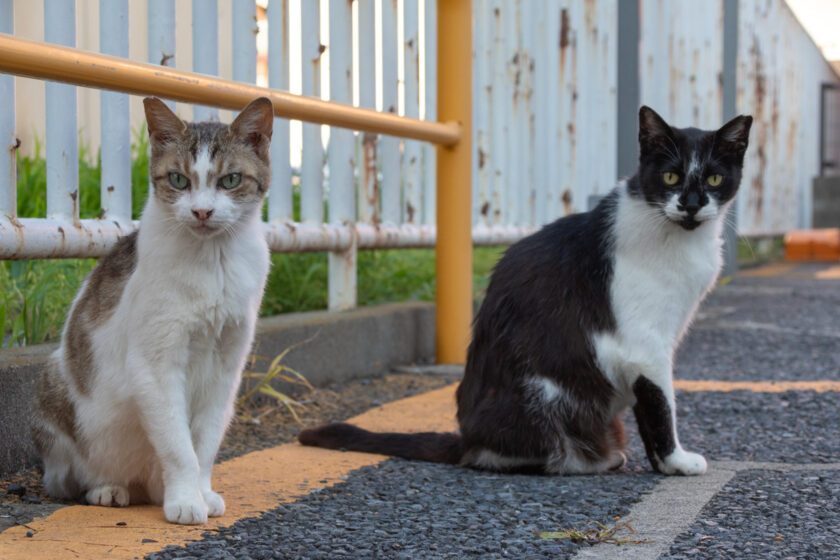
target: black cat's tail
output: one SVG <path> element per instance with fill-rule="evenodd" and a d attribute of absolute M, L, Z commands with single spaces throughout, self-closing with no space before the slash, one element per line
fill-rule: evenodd
<path fill-rule="evenodd" d="M 386 455 L 408 459 L 449 464 L 458 464 L 462 457 L 462 439 L 460 435 L 452 433 L 374 433 L 346 423 L 332 423 L 313 428 L 303 429 L 297 437 L 302 445 Z"/>

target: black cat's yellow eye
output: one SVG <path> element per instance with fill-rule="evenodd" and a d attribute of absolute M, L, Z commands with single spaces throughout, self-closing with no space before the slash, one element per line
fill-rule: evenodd
<path fill-rule="evenodd" d="M 232 173 L 222 177 L 219 181 L 219 185 L 223 188 L 228 190 L 233 189 L 239 186 L 241 182 L 241 174 L 237 173 Z"/>
<path fill-rule="evenodd" d="M 720 185 L 723 179 L 722 175 L 718 174 L 714 174 L 707 177 L 707 182 L 709 186 L 716 187 Z"/>
<path fill-rule="evenodd" d="M 675 185 L 679 180 L 679 175 L 675 173 L 669 172 L 665 172 L 663 175 L 663 181 L 668 185 Z"/>
<path fill-rule="evenodd" d="M 178 190 L 182 190 L 188 187 L 190 183 L 186 177 L 179 173 L 175 172 L 171 172 L 168 176 L 169 184 L 174 188 Z"/>

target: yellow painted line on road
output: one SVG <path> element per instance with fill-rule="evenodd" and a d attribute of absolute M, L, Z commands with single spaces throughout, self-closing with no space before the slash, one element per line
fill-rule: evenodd
<path fill-rule="evenodd" d="M 776 263 L 753 268 L 738 271 L 737 275 L 744 277 L 762 277 L 783 276 L 797 268 L 798 264 L 782 263 Z"/>
<path fill-rule="evenodd" d="M 290 502 L 314 489 L 332 486 L 353 470 L 382 462 L 383 456 L 348 452 L 344 453 L 302 446 L 294 443 L 252 453 L 218 464 L 214 470 L 215 489 L 225 497 L 227 512 L 222 518 L 211 519 L 205 526 L 181 526 L 167 523 L 159 506 L 134 506 L 127 508 L 107 508 L 92 506 L 71 506 L 63 508 L 44 518 L 0 532 L 0 557 L 4 560 L 60 560 L 64 558 L 95 558 L 122 559 L 141 557 L 169 545 L 181 545 L 201 538 L 203 532 L 230 526 L 240 519 L 257 516 L 285 502 Z M 451 431 L 455 429 L 455 384 L 431 392 L 383 405 L 354 418 L 349 421 L 370 430 L 404 432 L 433 431 Z M 677 390 L 719 392 L 746 390 L 765 393 L 810 390 L 821 392 L 840 391 L 840 382 L 828 381 L 788 382 L 741 382 L 676 380 L 675 386 Z M 28 531 L 33 533 L 33 537 L 25 537 Z M 281 550 L 283 543 L 276 543 Z"/>
<path fill-rule="evenodd" d="M 840 279 L 840 265 L 832 265 L 825 263 L 815 263 L 823 268 L 814 271 L 814 263 L 774 263 L 753 268 L 742 270 L 738 272 L 738 276 L 743 277 L 777 277 L 800 278 L 812 278 L 829 280 Z"/>
<path fill-rule="evenodd" d="M 819 271 L 815 273 L 815 277 L 819 279 L 840 279 L 840 265 L 834 266 L 824 270 Z"/>
<path fill-rule="evenodd" d="M 383 456 L 359 453 L 343 453 L 302 446 L 294 443 L 248 454 L 217 465 L 214 470 L 215 490 L 223 495 L 227 509 L 225 515 L 211 520 L 204 526 L 180 526 L 165 522 L 161 506 L 133 506 L 126 508 L 108 508 L 93 506 L 69 506 L 24 526 L 17 526 L 0 533 L 0 560 L 59 560 L 65 558 L 98 558 L 117 559 L 141 557 L 169 545 L 181 545 L 201 538 L 202 532 L 229 526 L 242 518 L 256 516 L 285 502 L 290 502 L 312 489 L 331 486 L 352 471 L 364 466 L 377 464 L 384 460 Z M 451 431 L 456 428 L 454 395 L 455 385 L 378 407 L 350 420 L 360 426 L 377 431 Z M 33 533 L 33 537 L 25 537 L 28 531 Z M 275 543 L 282 551 L 283 543 Z"/>
<path fill-rule="evenodd" d="M 840 392 L 840 382 L 834 381 L 774 381 L 752 382 L 706 381 L 675 380 L 674 384 L 676 389 L 684 391 L 728 392 L 739 390 L 746 390 L 764 393 L 778 393 L 792 391 Z"/>

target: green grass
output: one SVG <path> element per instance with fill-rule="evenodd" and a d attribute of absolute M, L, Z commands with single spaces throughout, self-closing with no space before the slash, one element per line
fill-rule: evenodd
<path fill-rule="evenodd" d="M 92 259 L 68 259 L 66 260 L 0 261 L 0 347 L 18 346 L 58 340 L 67 311 L 79 286 L 96 261 Z M 358 303 L 363 306 L 389 302 L 413 300 L 430 301 L 434 299 L 435 283 L 434 251 L 430 249 L 363 251 L 358 255 Z M 262 316 L 327 308 L 327 253 L 322 253 L 274 254 L 261 312 Z M 37 144 L 34 157 L 18 156 L 18 216 L 23 217 L 44 217 L 46 213 L 46 163 Z M 82 149 L 80 155 L 80 217 L 93 218 L 100 216 L 100 185 L 101 161 Z M 135 219 L 139 217 L 148 190 L 148 141 L 144 129 L 136 134 L 132 149 L 132 212 Z M 501 255 L 501 248 L 476 248 L 474 252 L 473 284 L 477 297 L 486 287 L 491 268 Z M 295 219 L 299 219 L 299 187 L 294 187 Z"/>

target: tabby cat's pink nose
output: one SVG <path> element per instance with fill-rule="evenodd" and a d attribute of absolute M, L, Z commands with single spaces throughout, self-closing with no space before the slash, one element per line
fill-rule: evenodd
<path fill-rule="evenodd" d="M 205 221 L 212 215 L 213 211 L 212 209 L 193 209 L 192 212 L 195 217 L 202 222 Z"/>

